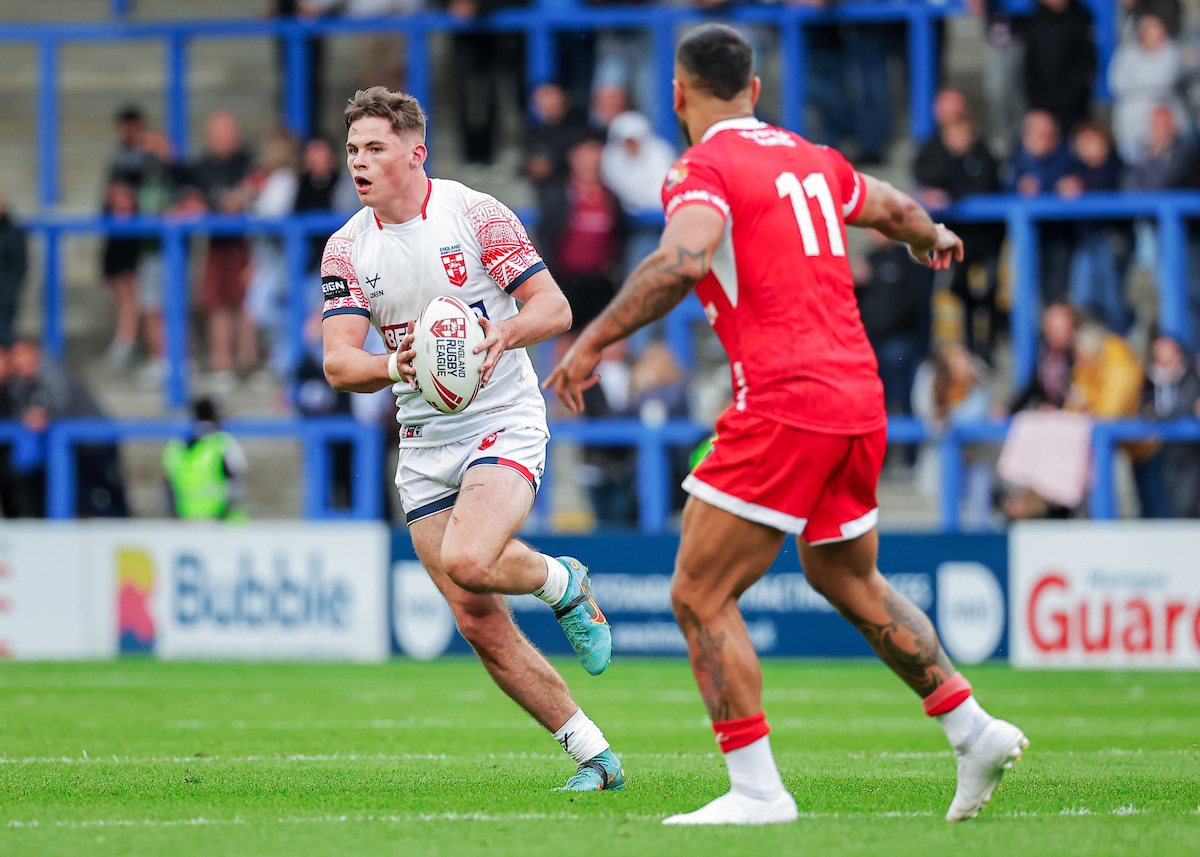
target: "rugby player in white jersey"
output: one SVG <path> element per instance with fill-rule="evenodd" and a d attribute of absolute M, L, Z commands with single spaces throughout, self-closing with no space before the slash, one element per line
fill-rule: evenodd
<path fill-rule="evenodd" d="M 504 594 L 534 594 L 553 609 L 586 671 L 596 676 L 606 668 L 611 656 L 611 630 L 592 597 L 586 567 L 575 558 L 542 555 L 514 537 L 529 512 L 543 471 L 548 434 L 544 400 L 525 348 L 569 329 L 571 309 L 516 216 L 496 199 L 452 181 L 428 178 L 424 169 L 426 119 L 416 98 L 377 87 L 357 92 L 346 110 L 348 166 L 364 207 L 329 239 L 322 262 L 324 369 L 329 383 L 338 391 L 371 392 L 390 386 L 397 397 L 401 435 L 396 482 L 415 550 L 452 610 L 458 627 L 497 684 L 556 738 L 579 765 L 564 790 L 622 789 L 625 773 L 602 733 L 573 700 L 565 681 L 514 625 Z M 437 295 L 453 295 L 477 310 L 485 330 L 482 390 L 463 413 L 448 415 L 436 410 L 415 390 L 411 326 L 423 307 Z M 390 353 L 372 356 L 362 348 L 370 325 L 378 327 Z"/>

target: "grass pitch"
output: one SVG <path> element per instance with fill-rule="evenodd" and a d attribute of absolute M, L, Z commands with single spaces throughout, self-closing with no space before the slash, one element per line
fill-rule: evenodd
<path fill-rule="evenodd" d="M 766 702 L 777 759 L 803 814 L 798 824 L 751 829 L 663 828 L 662 816 L 694 808 L 725 791 L 728 783 L 684 660 L 624 660 L 593 680 L 572 663 L 559 662 L 581 704 L 604 730 L 627 767 L 626 792 L 577 795 L 550 793 L 574 768 L 549 737 L 498 691 L 475 661 L 395 662 L 380 666 L 197 664 L 131 660 L 93 664 L 0 663 L 0 855 L 212 854 L 249 855 L 656 855 L 921 855 L 957 853 L 1011 855 L 1200 855 L 1200 677 L 1185 673 L 1035 673 L 990 666 L 968 670 L 980 698 L 991 711 L 1019 723 L 1034 743 L 980 819 L 955 826 L 941 820 L 954 789 L 954 765 L 940 729 L 923 716 L 916 698 L 878 663 L 766 662 Z"/>

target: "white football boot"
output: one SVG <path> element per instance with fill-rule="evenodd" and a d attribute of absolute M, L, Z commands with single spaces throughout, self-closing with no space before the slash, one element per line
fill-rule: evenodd
<path fill-rule="evenodd" d="M 791 795 L 785 790 L 770 799 L 757 799 L 735 791 L 731 791 L 693 812 L 671 816 L 663 820 L 664 825 L 759 825 L 795 822 L 798 818 L 797 806 Z"/>
<path fill-rule="evenodd" d="M 1020 759 L 1023 750 L 1029 746 L 1029 741 L 1018 727 L 1006 721 L 992 718 L 961 751 L 956 749 L 957 765 L 957 790 L 946 816 L 946 821 L 956 821 L 977 817 L 980 811 L 991 799 L 1005 771 L 1011 770 L 1015 762 Z"/>

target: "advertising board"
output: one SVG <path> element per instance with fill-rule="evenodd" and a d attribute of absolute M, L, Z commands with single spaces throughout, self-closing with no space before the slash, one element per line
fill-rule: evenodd
<path fill-rule="evenodd" d="M 1024 522 L 1011 530 L 1010 606 L 1012 663 L 1024 667 L 1111 667 L 1200 668 L 1200 573 L 1196 559 L 1200 554 L 1200 523 L 1183 521 L 1077 522 Z"/>
<path fill-rule="evenodd" d="M 885 535 L 881 537 L 880 566 L 892 584 L 933 617 L 952 657 L 966 664 L 1006 655 L 1005 587 L 1007 578 L 1007 541 L 1004 535 L 967 535 L 951 534 Z M 682 655 L 687 649 L 673 617 L 668 589 L 679 537 L 617 533 L 585 536 L 540 536 L 529 539 L 537 549 L 553 555 L 573 555 L 590 566 L 596 599 L 612 625 L 616 655 Z M 766 576 L 743 596 L 740 602 L 754 646 L 763 655 L 831 657 L 873 655 L 860 634 L 808 585 L 799 565 L 795 543 L 790 538 Z M 450 611 L 417 560 L 405 530 L 394 532 L 391 588 L 393 652 L 430 659 L 444 653 L 470 654 L 470 648 L 456 631 Z M 570 647 L 548 608 L 531 595 L 508 599 L 519 626 L 542 651 L 553 654 L 570 654 Z"/>

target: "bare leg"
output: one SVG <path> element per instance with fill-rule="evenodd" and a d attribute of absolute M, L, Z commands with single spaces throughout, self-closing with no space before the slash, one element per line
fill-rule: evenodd
<path fill-rule="evenodd" d="M 533 493 L 525 478 L 513 470 L 502 466 L 480 465 L 467 470 L 459 496 L 444 527 L 445 533 L 438 565 L 451 580 L 468 592 L 487 593 L 528 594 L 537 590 L 546 582 L 546 565 L 541 556 L 522 542 L 512 537 L 524 521 L 532 505 Z"/>
<path fill-rule="evenodd" d="M 740 595 L 763 575 L 781 548 L 785 535 L 778 530 L 745 520 L 692 497 L 685 506 L 682 535 L 671 591 L 674 613 L 688 643 L 690 663 L 711 721 L 718 722 L 753 716 L 761 711 L 762 678 L 760 665 L 736 602 Z"/>
<path fill-rule="evenodd" d="M 232 341 L 234 320 L 232 310 L 226 307 L 214 307 L 209 311 L 208 320 L 208 343 L 210 351 L 210 367 L 215 372 L 227 372 L 232 370 Z"/>
<path fill-rule="evenodd" d="M 143 333 L 150 358 L 155 361 L 162 358 L 162 326 L 161 313 L 155 310 L 147 312 L 143 317 L 142 324 Z"/>
<path fill-rule="evenodd" d="M 851 541 L 822 545 L 809 545 L 798 539 L 802 566 L 811 585 L 860 631 L 883 661 L 922 698 L 927 697 L 957 672 L 940 643 L 933 625 L 923 612 L 889 585 L 876 566 L 878 551 L 878 532 L 873 530 Z"/>
<path fill-rule="evenodd" d="M 451 509 L 413 524 L 410 531 L 417 554 L 451 607 L 459 630 L 471 645 L 496 684 L 545 728 L 552 732 L 557 731 L 578 709 L 564 680 L 517 628 L 502 595 L 495 593 L 472 593 L 457 585 L 446 573 L 442 565 L 443 543 L 451 517 Z M 472 483 L 469 470 L 466 484 Z"/>
<path fill-rule="evenodd" d="M 235 311 L 236 325 L 237 358 L 240 371 L 248 372 L 256 368 L 259 360 L 258 339 L 257 341 L 258 332 L 257 325 L 253 317 L 244 308 L 240 308 Z"/>
<path fill-rule="evenodd" d="M 117 324 L 113 345 L 131 349 L 136 342 L 138 326 L 137 288 L 136 277 L 132 274 L 122 274 L 112 278 L 111 283 L 117 310 Z"/>

